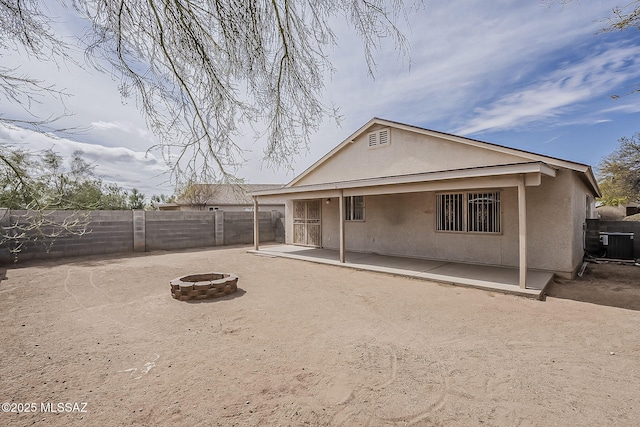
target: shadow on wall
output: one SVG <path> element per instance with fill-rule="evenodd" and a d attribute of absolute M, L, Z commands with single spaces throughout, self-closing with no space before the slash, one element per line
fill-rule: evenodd
<path fill-rule="evenodd" d="M 589 263 L 586 271 L 582 278 L 577 278 L 573 280 L 556 279 L 548 288 L 546 293 L 548 297 L 566 299 L 632 310 L 640 311 L 640 266 L 611 263 L 605 263 L 599 264 Z"/>
<path fill-rule="evenodd" d="M 247 292 L 243 289 L 238 287 L 236 291 L 233 293 L 219 298 L 207 299 L 198 300 L 194 299 L 190 300 L 184 302 L 188 304 L 204 304 L 220 302 L 230 300 L 244 296 Z"/>

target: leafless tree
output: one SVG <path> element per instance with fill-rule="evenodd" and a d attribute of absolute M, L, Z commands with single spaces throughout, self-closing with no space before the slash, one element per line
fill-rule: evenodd
<path fill-rule="evenodd" d="M 327 51 L 338 43 L 332 25 L 340 18 L 346 19 L 361 38 L 369 74 L 375 74 L 374 54 L 384 39 L 392 38 L 401 56 L 407 57 L 408 45 L 397 23 L 406 18 L 407 10 L 402 0 L 61 0 L 58 1 L 87 20 L 88 27 L 82 40 L 88 62 L 99 69 L 111 73 L 119 79 L 121 95 L 135 98 L 150 128 L 159 138 L 159 146 L 177 182 L 193 179 L 197 182 L 235 182 L 236 166 L 242 161 L 242 150 L 235 142 L 243 127 L 249 126 L 266 140 L 264 154 L 268 166 L 286 166 L 308 145 L 310 136 L 326 118 L 338 118 L 337 109 L 321 102 L 325 79 L 333 70 Z M 37 60 L 56 61 L 69 59 L 70 43 L 57 35 L 47 9 L 47 0 L 0 0 L 0 52 L 19 49 Z M 20 105 L 27 111 L 44 96 L 58 97 L 64 106 L 65 91 L 21 73 L 20 69 L 7 67 L 0 64 L 0 97 L 3 101 Z M 24 120 L 3 116 L 0 111 L 0 121 L 47 132 L 57 116 Z M 8 167 L 7 173 L 17 172 Z"/>
<path fill-rule="evenodd" d="M 345 18 L 362 40 L 365 59 L 371 76 L 375 71 L 374 53 L 384 38 L 392 38 L 401 55 L 407 55 L 407 42 L 396 23 L 407 16 L 403 0 L 145 0 L 58 0 L 87 18 L 90 26 L 83 39 L 87 46 L 86 59 L 95 66 L 120 78 L 121 95 L 135 97 L 150 127 L 159 137 L 162 150 L 176 177 L 197 175 L 200 181 L 225 180 L 231 177 L 242 156 L 242 151 L 235 141 L 243 125 L 251 126 L 266 137 L 265 160 L 269 166 L 288 165 L 297 153 L 307 147 L 310 136 L 327 117 L 338 118 L 337 110 L 321 102 L 325 77 L 333 70 L 326 50 L 338 44 L 331 24 L 340 17 Z M 55 34 L 43 0 L 0 0 L 0 48 L 23 48 L 28 54 L 42 60 L 57 60 L 68 56 L 69 45 Z M 21 74 L 15 69 L 0 68 L 1 89 L 9 100 L 27 107 L 44 92 L 64 98 L 65 92 Z M 54 117 L 43 119 L 42 124 L 48 124 Z"/>
<path fill-rule="evenodd" d="M 203 211 L 208 204 L 214 203 L 216 196 L 219 194 L 222 184 L 212 184 L 196 183 L 191 181 L 185 184 L 177 193 L 177 203 L 194 207 Z"/>
<path fill-rule="evenodd" d="M 265 158 L 268 165 L 286 165 L 308 144 L 310 136 L 327 116 L 337 118 L 337 111 L 321 102 L 326 73 L 333 70 L 326 50 L 338 43 L 330 23 L 339 16 L 346 18 L 361 37 L 369 72 L 373 75 L 375 69 L 374 52 L 383 38 L 392 37 L 402 53 L 407 53 L 407 42 L 395 23 L 406 14 L 401 0 L 198 0 L 74 0 L 75 8 L 91 21 L 92 29 L 87 35 L 87 56 L 96 67 L 118 74 L 122 95 L 136 97 L 150 127 L 160 138 L 160 147 L 177 176 L 197 176 L 202 183 L 229 179 L 242 157 L 242 151 L 235 141 L 242 125 L 265 126 L 266 139 Z"/>
<path fill-rule="evenodd" d="M 51 26 L 50 19 L 39 0 L 0 0 L 0 58 L 3 51 L 23 51 L 27 55 L 41 61 L 62 61 L 71 60 L 68 51 L 70 47 L 67 43 L 57 36 Z M 70 95 L 66 91 L 46 82 L 35 79 L 24 73 L 17 67 L 7 67 L 0 62 L 0 99 L 11 104 L 20 106 L 27 114 L 28 119 L 22 118 L 10 117 L 0 112 L 0 123 L 6 123 L 34 129 L 38 131 L 65 130 L 54 128 L 53 124 L 62 116 L 69 114 L 64 105 L 64 99 Z M 31 108 L 36 104 L 41 102 L 46 97 L 53 97 L 59 100 L 62 113 L 52 113 L 47 117 L 36 117 L 31 112 Z"/>
<path fill-rule="evenodd" d="M 613 16 L 606 20 L 607 26 L 605 27 L 605 31 L 625 30 L 634 28 L 640 30 L 640 0 L 633 0 L 621 6 L 614 7 L 612 11 Z"/>

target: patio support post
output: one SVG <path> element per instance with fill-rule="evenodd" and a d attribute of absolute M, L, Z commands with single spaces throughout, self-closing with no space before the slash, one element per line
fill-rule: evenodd
<path fill-rule="evenodd" d="M 256 251 L 259 250 L 259 212 L 258 197 L 254 195 L 253 199 L 254 223 L 254 248 Z"/>
<path fill-rule="evenodd" d="M 526 197 L 525 176 L 522 174 L 518 176 L 518 193 L 519 233 L 519 284 L 520 288 L 525 289 L 526 287 L 527 265 L 527 235 L 526 212 Z"/>
<path fill-rule="evenodd" d="M 340 262 L 345 264 L 345 203 L 344 199 L 343 190 L 340 190 L 339 201 L 339 234 Z"/>

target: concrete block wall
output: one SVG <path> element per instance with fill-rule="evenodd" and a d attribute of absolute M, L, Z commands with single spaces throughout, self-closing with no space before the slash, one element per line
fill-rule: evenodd
<path fill-rule="evenodd" d="M 224 212 L 224 245 L 245 244 L 253 243 L 254 230 L 253 225 L 253 212 Z M 276 211 L 270 212 L 259 212 L 259 233 L 261 242 L 270 242 L 276 240 L 276 230 L 277 220 L 280 214 Z"/>
<path fill-rule="evenodd" d="M 24 243 L 19 255 L 20 260 L 59 258 L 71 256 L 102 254 L 110 253 L 127 252 L 133 250 L 132 219 L 132 211 L 92 211 L 88 212 L 80 212 L 79 215 L 88 215 L 89 225 L 87 229 L 87 233 L 81 236 L 72 235 L 57 237 L 53 243 L 51 239 L 39 239 L 35 242 L 31 241 Z M 53 211 L 48 213 L 50 221 L 61 222 L 74 212 L 66 211 Z M 22 222 L 29 211 L 10 211 L 10 223 Z M 0 261 L 8 261 L 10 257 L 8 248 L 1 248 L 0 253 Z"/>
<path fill-rule="evenodd" d="M 179 249 L 199 247 L 215 246 L 215 212 L 203 211 L 145 211 L 145 239 L 147 251 Z"/>
<path fill-rule="evenodd" d="M 80 236 L 72 235 L 58 237 L 53 243 L 42 238 L 35 243 L 31 241 L 26 242 L 18 255 L 17 260 L 21 261 L 101 254 L 161 250 L 168 250 L 238 244 L 253 244 L 253 212 L 179 211 L 86 211 L 79 213 L 88 215 L 89 223 L 86 234 Z M 276 211 L 259 213 L 261 242 L 284 241 L 281 214 Z M 27 211 L 9 211 L 0 209 L 0 227 L 7 227 L 24 217 Z M 12 243 L 5 243 L 0 248 L 0 263 L 8 263 L 16 260 L 10 252 Z M 61 221 L 73 213 L 69 211 L 56 211 L 51 213 L 51 220 Z"/>

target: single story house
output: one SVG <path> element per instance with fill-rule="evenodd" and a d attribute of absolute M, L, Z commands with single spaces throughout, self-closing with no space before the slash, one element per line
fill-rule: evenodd
<path fill-rule="evenodd" d="M 515 267 L 519 269 L 519 286 L 525 289 L 527 269 L 547 271 L 568 278 L 574 277 L 582 262 L 584 250 L 584 229 L 587 218 L 595 217 L 595 198 L 601 195 L 591 167 L 587 165 L 378 118 L 374 118 L 282 188 L 252 193 L 256 207 L 274 198 L 285 199 L 285 244 L 337 249 L 342 263 L 345 251 L 359 252 L 497 266 Z"/>
<path fill-rule="evenodd" d="M 168 203 L 158 204 L 158 210 L 189 211 L 221 211 L 236 212 L 253 211 L 254 208 L 251 193 L 258 191 L 277 188 L 281 188 L 283 184 L 194 184 L 191 188 L 174 203 Z M 285 213 L 285 208 L 284 199 L 273 198 L 268 202 L 261 204 L 259 209 L 263 212 L 274 211 L 279 211 L 282 217 Z"/>

